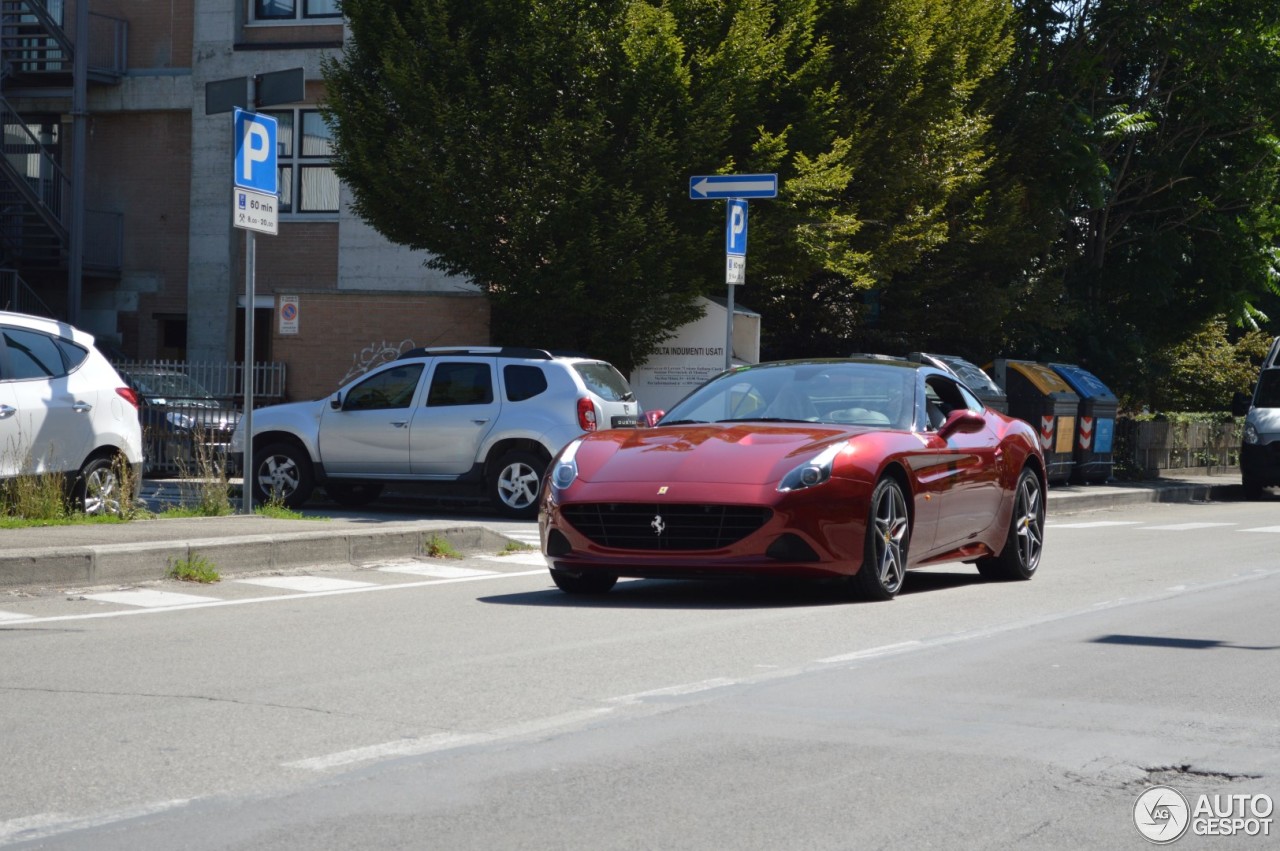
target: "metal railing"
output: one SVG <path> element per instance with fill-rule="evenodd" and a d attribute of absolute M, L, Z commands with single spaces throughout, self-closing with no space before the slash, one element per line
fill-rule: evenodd
<path fill-rule="evenodd" d="M 0 309 L 8 311 L 55 318 L 60 318 L 35 292 L 21 277 L 15 269 L 0 269 Z"/>
<path fill-rule="evenodd" d="M 174 372 L 185 375 L 216 399 L 238 404 L 242 404 L 244 388 L 244 364 L 219 361 L 200 361 L 157 359 L 153 360 L 118 360 L 113 363 L 119 371 L 130 373 Z M 278 403 L 285 398 L 287 372 L 285 362 L 258 362 L 253 365 L 252 371 L 255 406 Z"/>

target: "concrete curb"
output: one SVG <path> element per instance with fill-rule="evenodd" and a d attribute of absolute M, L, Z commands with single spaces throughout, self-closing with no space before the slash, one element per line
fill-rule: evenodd
<path fill-rule="evenodd" d="M 296 570 L 324 565 L 356 565 L 429 556 L 433 544 L 441 538 L 461 554 L 501 552 L 512 540 L 486 527 L 478 525 L 404 528 L 400 526 L 356 530 L 288 532 L 244 535 L 229 531 L 217 536 L 129 541 L 125 542 L 0 550 L 0 588 L 40 586 L 129 584 L 164 579 L 175 564 L 200 557 L 212 563 L 223 575 Z"/>

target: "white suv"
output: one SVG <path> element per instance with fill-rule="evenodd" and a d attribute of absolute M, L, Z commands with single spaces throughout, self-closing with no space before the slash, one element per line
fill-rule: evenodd
<path fill-rule="evenodd" d="M 74 505 L 87 513 L 118 513 L 123 489 L 119 479 L 126 466 L 136 479 L 142 464 L 142 443 L 137 396 L 95 346 L 93 336 L 58 320 L 0 311 L 0 482 L 24 475 L 59 474 L 66 475 Z"/>
<path fill-rule="evenodd" d="M 252 490 L 257 501 L 276 500 L 296 508 L 308 499 L 317 483 L 341 505 L 360 505 L 376 498 L 387 483 L 412 483 L 446 495 L 485 496 L 500 512 L 513 517 L 535 517 L 543 474 L 552 456 L 571 440 L 599 428 L 635 428 L 642 411 L 625 378 L 608 362 L 580 357 L 558 356 L 536 348 L 417 348 L 343 386 L 328 399 L 271 406 L 253 411 Z M 233 460 L 243 462 L 243 420 L 232 437 Z"/>

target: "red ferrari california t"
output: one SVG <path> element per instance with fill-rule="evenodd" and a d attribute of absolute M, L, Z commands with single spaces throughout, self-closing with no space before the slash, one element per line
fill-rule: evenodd
<path fill-rule="evenodd" d="M 769 576 L 836 578 L 860 597 L 887 600 L 898 594 L 908 569 L 944 562 L 969 562 L 990 579 L 1030 579 L 1040 562 L 1045 518 L 1045 463 L 1032 426 L 985 407 L 968 387 L 944 369 L 908 360 L 852 358 L 774 362 L 731 369 L 702 385 L 669 410 L 653 428 L 592 432 L 568 444 L 550 465 L 540 507 L 541 546 L 555 584 L 566 593 L 606 593 L 620 576 L 658 578 Z"/>

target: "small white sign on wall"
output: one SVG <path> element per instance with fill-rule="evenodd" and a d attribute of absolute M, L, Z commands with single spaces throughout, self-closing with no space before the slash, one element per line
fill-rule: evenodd
<path fill-rule="evenodd" d="M 295 335 L 299 333 L 299 296 L 281 295 L 278 299 L 278 333 L 282 335 Z"/>

